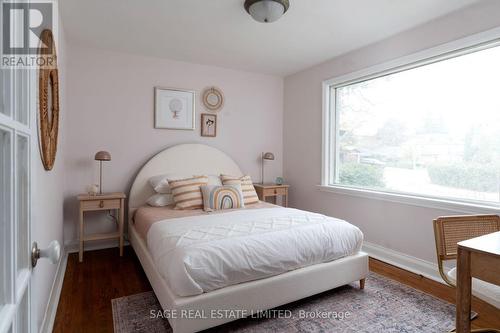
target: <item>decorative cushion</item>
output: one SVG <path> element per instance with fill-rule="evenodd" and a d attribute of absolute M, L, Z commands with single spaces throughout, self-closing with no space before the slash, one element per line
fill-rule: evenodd
<path fill-rule="evenodd" d="M 185 210 L 192 209 L 203 209 L 203 199 L 201 191 L 201 186 L 208 184 L 208 176 L 198 176 L 196 177 L 178 180 L 168 180 L 170 189 L 171 189 L 176 206 L 175 209 L 181 209 Z"/>
<path fill-rule="evenodd" d="M 223 185 L 221 179 L 222 178 L 218 175 L 208 175 L 208 184 L 206 184 L 210 186 L 212 185 L 221 186 Z M 198 175 L 194 175 L 193 177 L 198 177 Z"/>
<path fill-rule="evenodd" d="M 199 177 L 199 176 L 175 174 L 164 174 L 151 177 L 149 180 L 150 185 L 151 185 L 155 192 L 162 194 L 172 194 L 171 190 L 169 186 L 169 180 L 177 180 L 184 179 L 192 177 Z M 208 175 L 208 185 L 222 185 L 221 178 L 217 175 Z"/>
<path fill-rule="evenodd" d="M 174 203 L 173 195 L 171 194 L 163 194 L 157 193 L 153 195 L 147 200 L 147 204 L 154 207 L 162 207 L 170 205 Z"/>
<path fill-rule="evenodd" d="M 156 193 L 165 194 L 170 194 L 172 193 L 169 186 L 168 179 L 172 180 L 185 179 L 191 177 L 192 175 L 169 174 L 164 174 L 160 175 L 154 176 L 149 179 L 149 182 L 153 189 Z"/>
<path fill-rule="evenodd" d="M 225 175 L 221 175 L 221 178 L 223 185 L 240 185 L 241 187 L 244 199 L 244 204 L 247 205 L 255 204 L 259 202 L 259 199 L 256 192 L 252 182 L 251 177 L 247 175 L 242 177 L 237 177 Z"/>
<path fill-rule="evenodd" d="M 201 186 L 201 189 L 203 197 L 204 210 L 207 211 L 220 210 L 242 208 L 244 207 L 243 195 L 240 184 L 233 185 L 219 186 L 213 185 Z"/>

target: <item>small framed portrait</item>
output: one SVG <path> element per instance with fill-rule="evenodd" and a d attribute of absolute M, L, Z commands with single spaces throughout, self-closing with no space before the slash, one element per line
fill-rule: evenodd
<path fill-rule="evenodd" d="M 175 89 L 155 87 L 155 128 L 163 129 L 195 130 L 195 92 L 193 91 Z"/>
<path fill-rule="evenodd" d="M 216 137 L 217 131 L 217 116 L 213 114 L 201 114 L 201 136 L 206 137 Z"/>

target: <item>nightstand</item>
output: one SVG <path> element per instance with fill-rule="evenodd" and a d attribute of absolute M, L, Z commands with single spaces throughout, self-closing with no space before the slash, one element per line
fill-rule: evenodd
<path fill-rule="evenodd" d="M 91 196 L 86 194 L 77 196 L 79 203 L 79 261 L 82 262 L 83 260 L 84 242 L 89 241 L 113 239 L 119 239 L 119 247 L 120 257 L 123 253 L 124 206 L 124 202 L 126 196 L 124 193 L 119 192 L 115 193 L 111 193 Z M 96 234 L 85 235 L 84 230 L 84 212 L 93 211 L 106 211 L 109 210 L 116 210 L 116 213 L 114 217 L 118 227 L 118 231 L 110 233 Z"/>
<path fill-rule="evenodd" d="M 281 195 L 283 199 L 283 206 L 288 208 L 288 193 L 289 185 L 265 184 L 254 184 L 255 189 L 260 200 L 265 201 L 268 197 L 272 198 L 272 202 L 276 204 L 276 198 Z"/>

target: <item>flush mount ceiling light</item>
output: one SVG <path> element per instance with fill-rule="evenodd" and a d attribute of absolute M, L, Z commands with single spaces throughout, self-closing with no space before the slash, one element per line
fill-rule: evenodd
<path fill-rule="evenodd" d="M 289 0 L 246 0 L 244 4 L 245 9 L 256 21 L 264 23 L 269 23 L 273 22 L 277 20 L 286 13 L 289 8 Z"/>

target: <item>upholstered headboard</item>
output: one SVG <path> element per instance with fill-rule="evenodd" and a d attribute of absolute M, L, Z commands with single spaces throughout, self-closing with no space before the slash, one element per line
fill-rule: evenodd
<path fill-rule="evenodd" d="M 128 208 L 129 212 L 128 216 L 131 220 L 136 209 L 145 204 L 147 200 L 154 192 L 148 181 L 153 176 L 165 174 L 177 174 L 189 176 L 194 175 L 212 175 L 227 174 L 237 176 L 243 175 L 240 169 L 233 159 L 221 151 L 213 147 L 201 144 L 181 144 L 165 149 L 146 162 L 135 178 L 129 196 Z"/>

